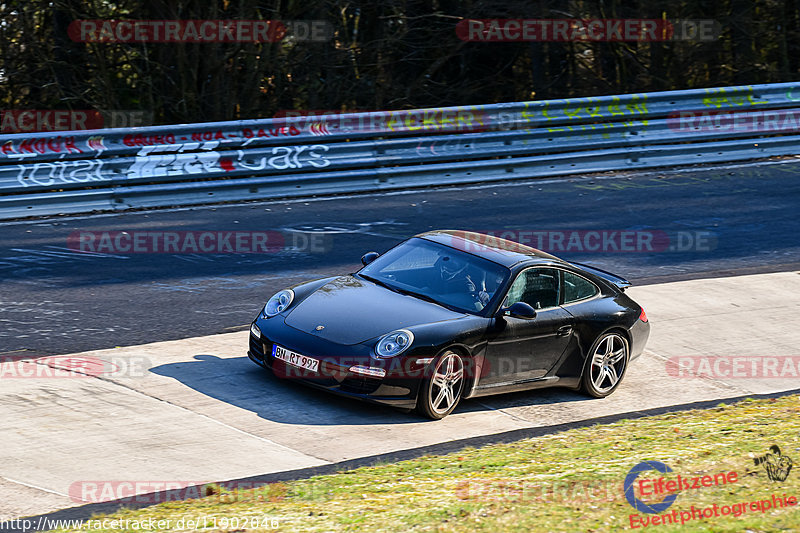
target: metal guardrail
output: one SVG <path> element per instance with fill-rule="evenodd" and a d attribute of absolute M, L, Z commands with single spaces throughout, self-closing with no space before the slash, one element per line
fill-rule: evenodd
<path fill-rule="evenodd" d="M 551 176 L 601 171 L 743 160 L 800 153 L 800 123 L 788 120 L 800 115 L 800 82 L 790 83 L 473 106 L 150 127 L 0 136 L 0 219 L 53 214 L 247 200 Z M 701 119 L 691 115 L 682 123 L 681 113 L 702 113 Z M 722 112 L 726 121 L 713 124 Z"/>

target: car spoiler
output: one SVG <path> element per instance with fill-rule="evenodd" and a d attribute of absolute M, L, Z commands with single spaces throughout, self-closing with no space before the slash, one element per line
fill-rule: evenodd
<path fill-rule="evenodd" d="M 627 288 L 631 286 L 631 283 L 627 280 L 621 277 L 601 269 L 588 265 L 575 262 L 570 263 L 579 267 L 608 281 L 618 288 L 623 291 Z"/>

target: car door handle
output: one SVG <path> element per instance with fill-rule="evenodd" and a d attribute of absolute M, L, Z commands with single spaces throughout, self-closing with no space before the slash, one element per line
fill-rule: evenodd
<path fill-rule="evenodd" d="M 557 331 L 557 335 L 560 336 L 565 336 L 569 335 L 572 331 L 572 326 L 566 325 L 568 326 L 563 326 L 558 329 Z"/>

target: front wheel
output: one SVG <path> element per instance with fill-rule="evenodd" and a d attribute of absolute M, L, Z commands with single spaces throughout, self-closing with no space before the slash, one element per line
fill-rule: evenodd
<path fill-rule="evenodd" d="M 629 358 L 629 344 L 626 338 L 619 333 L 611 332 L 603 335 L 596 340 L 590 351 L 585 364 L 581 387 L 582 391 L 595 398 L 603 398 L 609 395 L 619 386 L 626 372 Z"/>
<path fill-rule="evenodd" d="M 416 410 L 424 416 L 435 420 L 442 419 L 453 411 L 460 400 L 464 385 L 464 361 L 460 355 L 452 351 L 447 351 L 437 358 L 432 365 L 433 370 L 429 377 L 422 382 Z"/>

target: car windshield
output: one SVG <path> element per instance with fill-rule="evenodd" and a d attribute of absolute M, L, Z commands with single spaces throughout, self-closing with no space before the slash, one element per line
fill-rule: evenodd
<path fill-rule="evenodd" d="M 509 275 L 509 270 L 503 266 L 471 254 L 421 238 L 413 238 L 387 252 L 359 271 L 358 275 L 393 290 L 434 302 L 457 311 L 478 314 L 493 302 L 498 291 L 504 284 Z"/>

